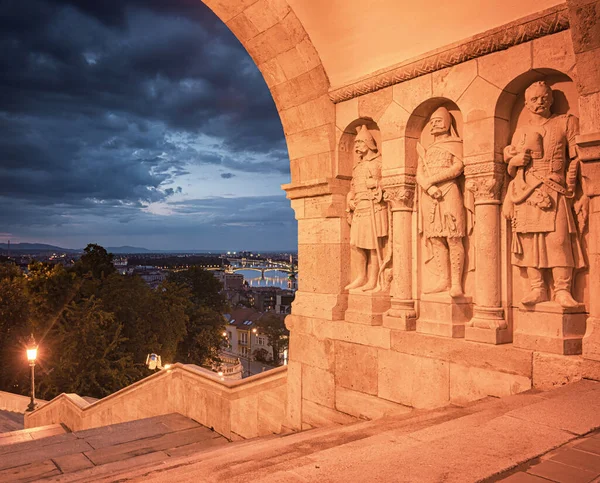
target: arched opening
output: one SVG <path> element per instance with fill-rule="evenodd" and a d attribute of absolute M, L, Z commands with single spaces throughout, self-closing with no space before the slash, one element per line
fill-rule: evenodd
<path fill-rule="evenodd" d="M 319 62 L 306 62 L 306 50 L 291 53 L 300 42 L 304 48 L 309 44 L 305 31 L 289 23 L 292 18 L 289 8 L 272 23 L 248 19 L 253 26 L 251 35 L 240 34 L 238 11 L 224 26 L 202 4 L 172 3 L 167 6 L 106 4 L 82 6 L 80 2 L 38 2 L 35 16 L 15 5 L 6 22 L 18 19 L 28 28 L 7 30 L 17 39 L 5 59 L 7 76 L 3 104 L 5 126 L 2 193 L 5 236 L 13 239 L 12 252 L 16 250 L 14 237 L 80 250 L 90 241 L 113 249 L 123 245 L 155 250 L 179 251 L 212 250 L 294 251 L 297 241 L 296 222 L 280 185 L 290 181 L 289 159 L 274 97 L 285 125 L 297 171 L 304 172 L 311 156 L 334 152 L 327 138 L 313 154 L 310 133 L 319 131 L 330 122 L 304 112 L 328 87 Z M 274 27 L 286 32 L 287 40 L 271 45 L 250 40 Z M 222 40 L 230 27 L 261 67 L 267 86 L 255 65 L 232 36 Z M 266 64 L 286 53 L 287 63 L 280 58 L 281 72 L 270 72 Z M 224 246 L 214 246 L 208 233 L 215 228 Z M 12 228 L 28 225 L 29 231 L 18 232 Z M 183 245 L 168 247 L 174 239 Z M 291 246 L 280 244 L 285 237 Z"/>

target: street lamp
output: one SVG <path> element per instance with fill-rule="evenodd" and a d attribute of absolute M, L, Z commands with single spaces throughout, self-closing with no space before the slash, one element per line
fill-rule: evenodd
<path fill-rule="evenodd" d="M 26 411 L 30 412 L 34 410 L 36 406 L 35 399 L 35 374 L 34 370 L 37 357 L 37 353 L 38 347 L 32 334 L 29 341 L 26 352 L 29 363 L 31 370 L 31 400 Z"/>

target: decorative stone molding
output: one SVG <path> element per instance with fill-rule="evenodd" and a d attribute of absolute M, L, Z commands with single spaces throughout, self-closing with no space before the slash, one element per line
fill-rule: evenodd
<path fill-rule="evenodd" d="M 502 186 L 502 181 L 500 177 L 484 176 L 477 176 L 479 177 L 468 178 L 466 184 L 466 189 L 472 192 L 475 199 L 475 204 L 489 203 L 498 204 L 500 203 L 500 198 Z"/>
<path fill-rule="evenodd" d="M 398 65 L 386 71 L 359 80 L 351 84 L 329 90 L 329 97 L 335 104 L 366 94 L 445 68 L 453 66 L 463 62 L 548 35 L 556 33 L 569 28 L 569 20 L 567 6 L 562 4 L 483 33 L 465 41 L 453 45 L 445 50 L 427 54 L 415 60 Z"/>
<path fill-rule="evenodd" d="M 411 175 L 392 175 L 394 176 L 383 177 L 382 182 L 384 191 L 383 196 L 385 201 L 389 202 L 392 211 L 407 210 L 412 211 L 414 203 L 414 199 L 416 182 L 415 177 Z"/>
<path fill-rule="evenodd" d="M 506 171 L 506 164 L 503 162 L 489 161 L 472 164 L 466 164 L 464 169 L 464 173 L 467 178 L 476 176 L 481 175 L 487 175 L 498 176 L 503 175 Z"/>

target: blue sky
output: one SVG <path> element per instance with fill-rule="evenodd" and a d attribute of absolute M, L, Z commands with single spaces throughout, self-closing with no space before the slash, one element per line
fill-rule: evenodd
<path fill-rule="evenodd" d="M 268 88 L 250 57 L 228 29 L 198 0 L 63 0 L 0 0 L 1 15 L 0 43 L 0 241 L 48 243 L 75 249 L 92 242 L 108 246 L 132 245 L 152 249 L 295 250 L 297 231 L 294 215 L 279 185 L 289 182 L 289 164 L 282 128 Z"/>

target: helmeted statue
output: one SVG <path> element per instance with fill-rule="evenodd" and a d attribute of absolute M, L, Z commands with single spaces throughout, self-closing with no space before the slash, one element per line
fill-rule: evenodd
<path fill-rule="evenodd" d="M 387 203 L 383 201 L 383 192 L 381 186 L 381 180 L 382 160 L 374 138 L 365 125 L 361 125 L 358 129 L 354 142 L 354 149 L 357 156 L 352 175 L 351 188 L 347 196 L 347 206 L 348 220 L 351 225 L 350 234 L 350 243 L 354 255 L 357 259 L 358 275 L 345 289 L 359 289 L 363 291 L 376 291 L 382 287 L 379 283 L 380 269 L 383 263 L 384 252 L 388 234 L 388 212 Z"/>
<path fill-rule="evenodd" d="M 463 173 L 462 143 L 452 123 L 452 116 L 445 107 L 440 107 L 430 117 L 430 131 L 434 138 L 434 143 L 426 150 L 418 143 L 419 159 L 416 180 L 421 189 L 419 201 L 421 231 L 426 240 L 426 245 L 431 254 L 427 261 L 434 259 L 438 275 L 437 283 L 428 293 L 449 292 L 452 297 L 463 296 L 462 282 L 465 254 L 462 238 L 466 235 L 466 219 L 463 195 L 457 178 Z"/>
<path fill-rule="evenodd" d="M 564 307 L 575 307 L 578 303 L 571 295 L 573 270 L 584 266 L 578 231 L 573 212 L 579 164 L 574 137 L 578 134 L 578 119 L 571 115 L 556 115 L 551 113 L 553 98 L 552 90 L 544 81 L 532 83 L 525 91 L 525 105 L 530 115 L 529 121 L 517 127 L 510 145 L 504 149 L 504 158 L 508 165 L 508 173 L 512 177 L 503 206 L 504 216 L 511 220 L 513 233 L 512 250 L 512 264 L 526 268 L 530 284 L 530 291 L 520 300 L 524 305 L 531 305 L 548 300 L 548 291 L 541 270 L 550 269 L 553 276 L 556 302 Z M 583 194 L 575 205 L 582 229 L 585 222 L 589 200 Z"/>

